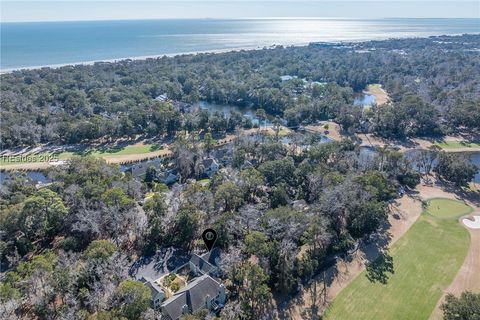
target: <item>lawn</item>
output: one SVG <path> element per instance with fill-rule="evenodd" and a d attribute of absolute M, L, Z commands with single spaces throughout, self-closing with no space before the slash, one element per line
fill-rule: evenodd
<path fill-rule="evenodd" d="M 129 145 L 124 147 L 115 148 L 95 149 L 96 148 L 88 149 L 83 151 L 67 152 L 60 153 L 59 156 L 60 160 L 70 158 L 74 155 L 90 155 L 96 157 L 100 157 L 107 158 L 110 156 L 128 155 L 137 154 L 142 154 L 152 152 L 157 150 L 154 145 L 148 144 L 137 144 L 133 145 Z"/>
<path fill-rule="evenodd" d="M 447 219 L 458 218 L 462 216 L 466 215 L 473 211 L 473 209 L 462 202 L 448 199 L 440 198 L 434 198 L 436 199 L 431 199 L 427 202 L 428 206 L 425 211 L 425 212 L 438 218 Z"/>
<path fill-rule="evenodd" d="M 455 217 L 468 212 L 470 208 L 456 201 L 442 199 L 431 199 L 429 206 L 405 235 L 394 244 L 390 251 L 393 262 L 394 273 L 388 273 L 387 284 L 368 281 L 366 270 L 361 274 L 347 287 L 341 292 L 325 312 L 325 319 L 390 319 L 428 319 L 442 295 L 444 290 L 453 280 L 462 264 L 467 253 L 470 241 L 468 231 L 460 225 Z"/>
<path fill-rule="evenodd" d="M 480 148 L 480 143 L 472 142 L 467 142 L 452 140 L 448 140 L 444 141 L 438 141 L 434 143 L 437 146 L 443 149 L 448 149 L 467 148 Z"/>
<path fill-rule="evenodd" d="M 20 159 L 20 161 L 11 162 L 7 161 L 3 158 L 0 158 L 0 165 L 5 165 L 40 162 L 46 162 L 42 159 L 50 159 L 49 156 L 54 156 L 59 160 L 65 160 L 70 158 L 75 155 L 83 156 L 90 155 L 94 157 L 99 157 L 106 158 L 124 155 L 141 154 L 152 152 L 159 150 L 158 146 L 153 144 L 134 144 L 116 148 L 91 148 L 80 151 L 67 151 L 59 153 L 54 154 L 50 153 L 40 153 L 32 154 L 30 159 Z"/>

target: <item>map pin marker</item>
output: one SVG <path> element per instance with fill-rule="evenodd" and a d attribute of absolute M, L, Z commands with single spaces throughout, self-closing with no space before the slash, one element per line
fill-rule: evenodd
<path fill-rule="evenodd" d="M 211 229 L 207 229 L 203 232 L 202 237 L 203 239 L 205 244 L 207 247 L 208 251 L 211 251 L 212 248 L 217 239 L 217 234 L 215 230 Z"/>

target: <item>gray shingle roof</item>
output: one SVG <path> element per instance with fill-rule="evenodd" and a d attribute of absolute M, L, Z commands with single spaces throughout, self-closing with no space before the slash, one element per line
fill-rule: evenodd
<path fill-rule="evenodd" d="M 181 292 L 183 293 L 178 293 L 164 302 L 162 303 L 163 312 L 170 317 L 170 318 L 175 320 L 179 318 L 182 314 L 183 307 L 184 305 L 188 305 L 187 298 L 187 293 L 185 292 Z"/>
<path fill-rule="evenodd" d="M 202 257 L 198 256 L 197 254 L 193 254 L 190 260 L 190 262 L 197 266 L 202 272 L 203 273 L 208 273 L 213 267 L 214 266 L 207 261 L 207 260 Z"/>
<path fill-rule="evenodd" d="M 173 319 L 178 319 L 182 314 L 182 307 L 186 304 L 191 312 L 195 312 L 206 307 L 206 303 L 207 295 L 210 299 L 214 299 L 218 295 L 220 288 L 220 283 L 218 282 L 208 275 L 204 275 L 197 278 L 192 281 L 185 287 L 180 290 L 172 297 L 164 302 L 162 305 L 164 312 Z"/>
<path fill-rule="evenodd" d="M 163 289 L 155 282 L 151 279 L 147 278 L 145 280 L 145 284 L 149 287 L 151 291 L 153 296 L 154 296 L 159 293 L 163 293 Z"/>

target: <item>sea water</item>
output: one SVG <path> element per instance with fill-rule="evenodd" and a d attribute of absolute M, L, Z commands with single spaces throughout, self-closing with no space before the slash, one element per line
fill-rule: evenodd
<path fill-rule="evenodd" d="M 479 19 L 251 19 L 223 20 L 212 19 L 171 20 L 103 21 L 0 23 L 1 41 L 0 69 L 4 71 L 26 67 L 68 64 L 95 61 L 193 52 L 261 48 L 276 45 L 302 45 L 318 41 L 326 42 L 349 41 L 356 41 L 405 37 L 421 37 L 433 35 L 450 35 L 468 33 L 479 33 Z"/>

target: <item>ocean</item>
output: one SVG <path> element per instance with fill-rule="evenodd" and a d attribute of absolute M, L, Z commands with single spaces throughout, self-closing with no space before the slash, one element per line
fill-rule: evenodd
<path fill-rule="evenodd" d="M 178 19 L 172 20 L 103 21 L 0 23 L 1 42 L 0 69 L 6 71 L 19 68 L 70 64 L 104 60 L 109 60 L 178 54 L 183 53 L 261 48 L 276 45 L 302 45 L 317 41 L 331 42 L 344 41 L 355 41 L 407 37 L 423 37 L 433 35 L 450 35 L 468 33 L 480 33 L 480 19 L 246 19 L 234 20 L 200 19 L 185 20 Z"/>

